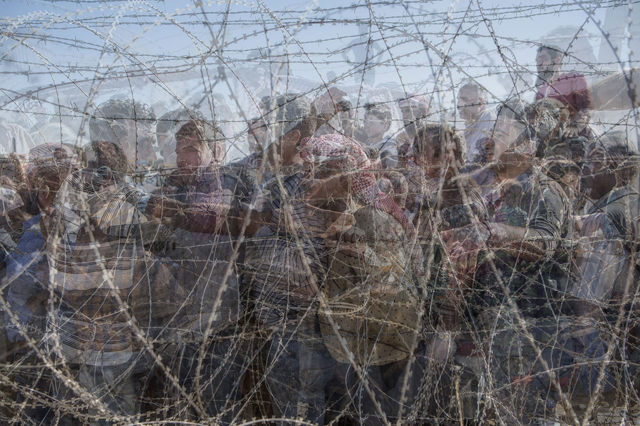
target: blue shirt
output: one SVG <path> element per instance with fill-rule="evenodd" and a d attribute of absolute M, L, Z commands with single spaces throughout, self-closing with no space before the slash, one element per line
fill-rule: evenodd
<path fill-rule="evenodd" d="M 45 240 L 40 229 L 41 213 L 22 223 L 25 231 L 17 244 L 17 248 L 8 257 L 6 263 L 6 279 L 9 284 L 8 287 L 7 300 L 12 311 L 17 316 L 21 326 L 26 326 L 34 320 L 34 316 L 43 316 L 39 318 L 44 322 L 45 312 L 44 304 L 40 306 L 30 306 L 29 300 L 39 293 L 46 291 L 48 283 L 48 268 L 41 263 L 46 262 L 45 250 Z M 7 336 L 10 341 L 15 341 L 21 338 L 18 328 L 11 320 L 7 312 L 5 317 Z"/>

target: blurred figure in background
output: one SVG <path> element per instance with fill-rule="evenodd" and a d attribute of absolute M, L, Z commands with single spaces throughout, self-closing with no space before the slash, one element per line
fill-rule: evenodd
<path fill-rule="evenodd" d="M 373 160 L 378 160 L 382 168 L 396 168 L 398 160 L 398 153 L 396 143 L 394 139 L 386 135 L 389 130 L 392 123 L 392 115 L 391 108 L 387 105 L 383 103 L 369 103 L 365 105 L 365 114 L 362 128 L 359 133 L 359 141 L 370 151 L 369 158 Z"/>
<path fill-rule="evenodd" d="M 24 156 L 28 154 L 29 150 L 36 145 L 28 131 L 18 124 L 0 120 L 0 155 L 19 154 Z"/>
<path fill-rule="evenodd" d="M 412 145 L 418 129 L 426 124 L 426 119 L 429 114 L 429 104 L 424 96 L 415 94 L 409 94 L 405 97 L 401 98 L 396 101 L 401 113 L 403 125 L 402 129 L 396 138 L 398 150 L 398 170 L 404 172 L 408 166 L 410 151 Z"/>
<path fill-rule="evenodd" d="M 542 45 L 538 48 L 536 57 L 537 75 L 536 87 L 537 91 L 535 101 L 545 98 L 553 98 L 563 103 L 569 109 L 570 119 L 570 126 L 574 136 L 581 136 L 592 138 L 593 134 L 589 125 L 590 117 L 590 110 L 593 106 L 592 98 L 584 75 L 577 73 L 562 73 L 562 63 L 566 54 L 563 50 L 555 46 L 547 45 Z"/>
<path fill-rule="evenodd" d="M 495 124 L 496 116 L 495 112 L 487 104 L 487 95 L 485 90 L 476 83 L 470 82 L 462 86 L 458 92 L 458 103 L 457 107 L 461 118 L 465 121 L 465 128 L 464 135 L 467 148 L 467 163 L 482 166 L 488 163 L 493 156 L 491 152 L 492 149 L 491 140 L 492 129 Z"/>

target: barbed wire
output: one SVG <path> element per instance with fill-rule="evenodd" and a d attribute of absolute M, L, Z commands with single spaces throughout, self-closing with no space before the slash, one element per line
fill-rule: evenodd
<path fill-rule="evenodd" d="M 632 424 L 640 422 L 638 320 L 640 208 L 638 110 L 638 1 L 421 2 L 416 0 L 282 3 L 265 1 L 136 1 L 50 0 L 23 4 L 7 2 L 0 24 L 0 280 L 0 422 L 10 424 Z"/>

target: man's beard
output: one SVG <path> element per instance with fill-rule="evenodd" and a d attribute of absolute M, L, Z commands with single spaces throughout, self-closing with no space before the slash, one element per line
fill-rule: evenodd
<path fill-rule="evenodd" d="M 536 83 L 536 87 L 537 87 L 550 82 L 552 77 L 553 77 L 554 71 L 552 70 L 546 70 L 544 71 L 538 72 L 537 80 Z"/>

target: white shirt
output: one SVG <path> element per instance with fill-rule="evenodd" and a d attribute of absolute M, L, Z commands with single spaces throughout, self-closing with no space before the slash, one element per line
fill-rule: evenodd
<path fill-rule="evenodd" d="M 475 162 L 480 153 L 480 149 L 479 142 L 487 138 L 491 138 L 496 119 L 496 112 L 492 109 L 485 109 L 474 123 L 466 127 L 464 132 L 467 148 L 467 162 Z"/>

